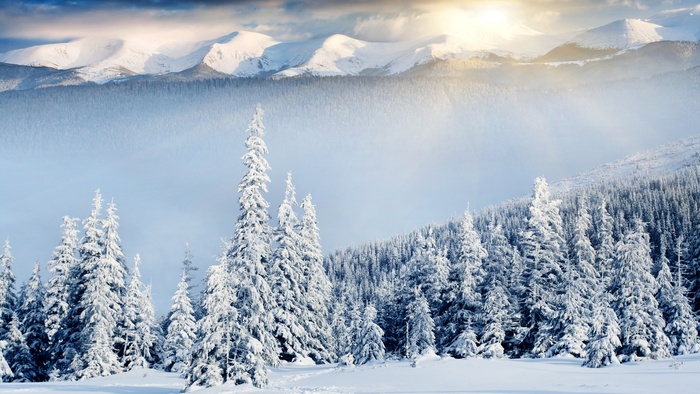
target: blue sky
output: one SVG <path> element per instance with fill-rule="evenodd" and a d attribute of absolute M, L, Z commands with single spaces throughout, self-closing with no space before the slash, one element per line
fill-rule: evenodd
<path fill-rule="evenodd" d="M 280 39 L 296 40 L 339 33 L 366 40 L 385 41 L 411 39 L 416 37 L 486 28 L 504 31 L 515 26 L 525 26 L 544 33 L 561 33 L 591 28 L 622 18 L 644 18 L 672 9 L 698 7 L 699 1 L 668 0 L 664 1 L 630 0 L 512 0 L 482 1 L 464 0 L 442 1 L 414 0 L 358 0 L 290 0 L 208 0 L 204 1 L 184 0 L 120 0 L 104 1 L 94 0 L 16 1 L 0 0 L 0 52 L 19 47 L 45 42 L 65 41 L 76 37 L 97 36 L 163 41 L 172 40 L 199 40 L 217 37 L 238 30 L 250 30 L 271 35 Z"/>

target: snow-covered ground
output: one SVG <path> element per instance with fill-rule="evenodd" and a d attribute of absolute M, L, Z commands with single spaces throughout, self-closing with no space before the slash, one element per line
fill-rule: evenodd
<path fill-rule="evenodd" d="M 449 358 L 429 357 L 419 361 L 414 369 L 409 361 L 398 361 L 354 367 L 289 365 L 271 370 L 269 374 L 270 384 L 266 389 L 257 389 L 247 385 L 241 386 L 227 385 L 195 391 L 200 394 L 236 393 L 242 392 L 263 393 L 507 393 L 636 393 L 697 393 L 700 380 L 700 355 L 691 355 L 669 360 L 649 361 L 619 365 L 598 369 L 583 368 L 579 359 L 537 359 L 503 360 L 469 359 L 457 360 Z M 135 393 L 155 394 L 178 393 L 184 386 L 185 382 L 174 374 L 151 370 L 138 370 L 118 375 L 78 382 L 36 383 L 0 383 L 0 393 L 35 393 L 39 394 L 100 393 L 130 394 Z"/>

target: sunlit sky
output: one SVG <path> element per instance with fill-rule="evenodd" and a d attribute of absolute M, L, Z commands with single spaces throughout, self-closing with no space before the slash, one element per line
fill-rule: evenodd
<path fill-rule="evenodd" d="M 670 0 L 662 1 L 632 0 L 510 0 L 497 1 L 459 0 L 448 1 L 416 0 L 204 0 L 106 0 L 0 0 L 0 52 L 37 43 L 59 41 L 88 36 L 106 36 L 126 39 L 163 42 L 214 38 L 239 30 L 257 31 L 284 40 L 299 40 L 338 33 L 373 41 L 407 40 L 440 34 L 448 34 L 470 38 L 486 34 L 496 34 L 507 39 L 523 34 L 541 33 L 556 34 L 591 28 L 622 18 L 646 18 L 668 10 L 698 7 L 699 1 Z"/>

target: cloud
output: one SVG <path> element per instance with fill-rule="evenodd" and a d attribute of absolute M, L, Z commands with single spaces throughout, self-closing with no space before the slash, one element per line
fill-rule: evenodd
<path fill-rule="evenodd" d="M 649 7 L 641 1 L 639 0 L 607 0 L 608 5 L 613 6 L 621 6 L 638 9 L 639 10 L 647 10 Z"/>
<path fill-rule="evenodd" d="M 561 19 L 561 12 L 552 10 L 548 10 L 546 11 L 542 11 L 537 13 L 533 16 L 533 20 L 538 23 L 546 25 L 550 25 L 552 23 Z"/>

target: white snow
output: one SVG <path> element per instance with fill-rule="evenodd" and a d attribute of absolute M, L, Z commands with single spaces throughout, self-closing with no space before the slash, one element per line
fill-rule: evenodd
<path fill-rule="evenodd" d="M 680 12 L 663 14 L 648 20 L 630 19 L 619 20 L 606 25 L 589 30 L 573 38 L 567 43 L 576 45 L 580 47 L 596 49 L 629 49 L 660 41 L 697 41 L 700 37 L 700 18 L 686 11 Z"/>
<path fill-rule="evenodd" d="M 697 392 L 697 384 L 700 373 L 700 354 L 673 359 L 622 364 L 596 369 L 583 368 L 579 359 L 463 359 L 441 358 L 434 356 L 420 358 L 414 368 L 408 360 L 358 366 L 312 365 L 287 364 L 269 371 L 270 385 L 262 390 L 248 385 L 235 386 L 230 384 L 196 390 L 199 394 L 240 393 L 374 393 L 445 393 L 449 392 L 492 393 L 594 393 L 639 394 L 664 392 L 678 394 Z M 0 393 L 35 393 L 39 394 L 94 393 L 126 394 L 135 392 L 149 394 L 179 393 L 186 384 L 177 374 L 151 370 L 140 369 L 112 376 L 77 382 L 25 383 L 0 383 Z"/>

